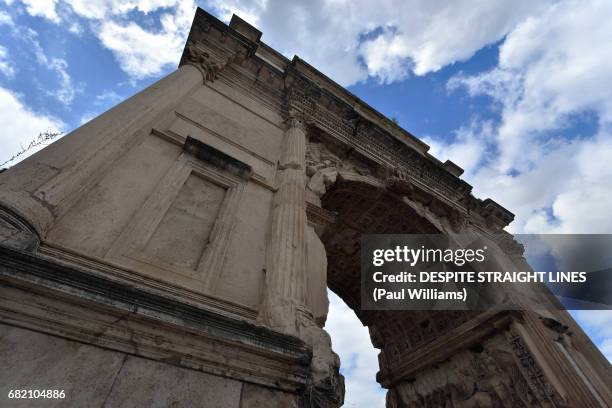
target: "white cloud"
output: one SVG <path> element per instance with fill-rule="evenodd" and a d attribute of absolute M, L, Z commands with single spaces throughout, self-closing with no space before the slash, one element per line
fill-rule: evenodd
<path fill-rule="evenodd" d="M 81 25 L 75 22 L 72 22 L 69 26 L 68 30 L 75 35 L 79 36 L 83 33 L 83 29 Z"/>
<path fill-rule="evenodd" d="M 102 19 L 108 16 L 119 15 L 123 15 L 131 11 L 137 10 L 146 14 L 161 8 L 167 8 L 174 7 L 181 0 L 21 0 L 25 7 L 28 14 L 45 18 L 55 23 L 59 23 L 62 19 L 58 12 L 58 8 L 62 5 L 69 6 L 76 14 L 89 19 Z"/>
<path fill-rule="evenodd" d="M 164 67 L 178 62 L 185 40 L 179 33 L 167 30 L 157 33 L 147 31 L 135 23 L 121 24 L 110 21 L 102 24 L 99 34 L 99 38 L 104 46 L 113 51 L 122 69 L 131 76 L 135 78 L 141 78 L 159 74 Z"/>
<path fill-rule="evenodd" d="M 483 1 L 476 5 L 471 1 L 437 2 L 422 0 L 401 1 L 385 0 L 378 1 L 322 0 L 298 3 L 275 0 L 257 2 L 216 0 L 210 3 L 227 20 L 233 11 L 262 29 L 264 40 L 290 57 L 295 53 L 343 85 L 349 85 L 364 80 L 370 75 L 386 83 L 400 80 L 411 72 L 421 76 L 457 61 L 466 60 L 482 47 L 500 40 L 503 36 L 528 16 L 539 12 L 548 1 Z"/>
<path fill-rule="evenodd" d="M 127 74 L 136 79 L 160 74 L 164 68 L 178 63 L 196 8 L 195 0 L 95 0 L 91 1 L 77 0 L 21 0 L 30 15 L 43 17 L 55 23 L 64 22 L 71 33 L 80 35 L 83 26 L 74 18 L 84 18 L 88 25 L 104 46 L 113 52 L 120 66 Z M 150 29 L 133 21 L 126 21 L 126 14 L 134 11 L 146 14 L 160 10 L 168 10 L 157 17 L 161 29 Z M 63 101 L 71 101 L 73 97 L 60 63 L 56 63 L 54 67 L 64 85 L 58 92 L 58 98 Z"/>
<path fill-rule="evenodd" d="M 57 100 L 66 105 L 70 105 L 75 97 L 77 92 L 73 85 L 71 77 L 66 71 L 68 66 L 65 60 L 57 58 L 52 58 L 49 62 L 48 67 L 54 71 L 55 71 L 59 79 L 60 84 L 59 88 L 54 91 L 49 92 L 50 95 L 54 96 Z"/>
<path fill-rule="evenodd" d="M 4 11 L 0 10 L 0 26 L 5 25 L 12 26 L 15 24 L 14 23 L 11 16 L 7 13 Z"/>
<path fill-rule="evenodd" d="M 59 0 L 22 0 L 25 6 L 28 13 L 33 16 L 37 16 L 45 18 L 55 23 L 59 23 L 60 19 L 56 11 L 56 6 Z"/>
<path fill-rule="evenodd" d="M 11 33 L 14 38 L 27 43 L 34 55 L 36 63 L 43 68 L 53 71 L 57 77 L 59 85 L 57 89 L 46 92 L 65 105 L 70 105 L 77 93 L 70 76 L 68 72 L 68 65 L 65 59 L 47 56 L 38 39 L 38 33 L 29 27 L 25 26 L 16 25 L 8 14 L 0 12 L 0 24 L 5 24 L 11 27 Z M 30 2 L 25 2 L 28 13 L 41 16 L 49 19 L 54 22 L 60 22 L 55 20 L 55 1 L 49 2 L 42 2 L 32 1 Z M 3 58 L 6 57 L 6 50 L 0 47 L 0 70 L 6 74 L 3 64 Z M 8 72 L 12 74 L 14 71 L 12 67 L 8 66 Z M 52 12 L 51 8 L 50 4 L 53 4 Z"/>
<path fill-rule="evenodd" d="M 163 13 L 159 19 L 161 29 L 154 31 L 148 30 L 134 22 L 125 23 L 125 22 L 107 18 L 100 23 L 97 29 L 97 35 L 104 46 L 113 52 L 123 70 L 132 77 L 137 79 L 157 75 L 165 68 L 169 66 L 175 66 L 178 62 L 195 12 L 196 6 L 192 0 L 158 0 L 156 1 L 146 1 L 122 3 L 115 3 L 104 11 L 106 15 L 110 13 L 123 14 L 130 10 L 137 10 L 146 13 L 162 8 L 171 8 L 167 13 Z"/>
<path fill-rule="evenodd" d="M 372 76 L 386 83 L 401 80 L 412 72 L 420 76 L 449 64 L 467 59 L 484 46 L 498 41 L 528 16 L 536 14 L 550 0 L 504 2 L 500 1 L 486 1 L 474 6 L 473 2 L 466 0 L 444 3 L 416 0 L 400 2 L 389 0 L 378 1 L 320 0 L 300 3 L 275 0 L 246 1 L 240 0 L 226 1 L 212 0 L 208 3 L 227 21 L 234 12 L 264 31 L 264 39 L 290 57 L 297 54 L 343 85 L 353 84 Z M 177 62 L 195 10 L 195 2 L 191 0 L 97 0 L 93 1 L 75 0 L 22 0 L 30 14 L 42 16 L 54 22 L 61 20 L 57 11 L 60 4 L 82 18 L 94 21 L 92 28 L 103 44 L 115 54 L 122 68 L 131 76 L 139 78 L 158 74 L 166 66 Z M 160 9 L 169 10 L 160 18 L 161 30 L 151 30 L 134 22 L 126 23 L 123 18 L 128 12 L 135 11 L 147 14 Z"/>
<path fill-rule="evenodd" d="M 48 115 L 35 113 L 26 106 L 19 100 L 18 96 L 7 89 L 0 87 L 0 122 L 4 125 L 3 132 L 0 133 L 0 146 L 2 146 L 2 150 L 0 150 L 0 163 L 4 162 L 28 145 L 30 141 L 34 140 L 41 132 L 50 131 L 62 131 L 65 126 L 61 121 Z M 19 161 L 43 147 L 39 147 L 28 152 L 28 154 L 20 157 Z M 3 166 L 8 166 L 15 164 L 12 162 Z"/>
<path fill-rule="evenodd" d="M 4 75 L 9 78 L 13 77 L 15 72 L 14 68 L 11 66 L 7 58 L 8 57 L 8 53 L 5 47 L 4 47 L 0 45 L 0 72 Z"/>
<path fill-rule="evenodd" d="M 44 68 L 54 71 L 57 76 L 59 84 L 58 88 L 52 91 L 47 92 L 65 105 L 70 105 L 77 93 L 70 76 L 68 72 L 68 65 L 65 59 L 48 57 L 38 41 L 38 32 L 28 27 L 15 25 L 10 15 L 0 10 L 0 25 L 6 25 L 10 27 L 12 35 L 15 38 L 27 42 L 32 49 L 37 63 Z M 5 47 L 0 46 L 0 71 L 8 77 L 12 77 L 15 72 L 14 67 L 11 66 L 7 60 L 8 53 Z M 42 7 L 43 2 L 40 3 L 32 1 L 31 4 L 37 4 L 32 7 Z M 30 14 L 37 15 L 32 10 L 27 9 Z M 46 14 L 42 16 L 48 18 Z M 57 2 L 50 2 L 55 4 Z M 53 21 L 55 19 L 49 18 Z"/>
<path fill-rule="evenodd" d="M 13 31 L 13 36 L 29 43 L 38 64 L 43 67 L 54 72 L 57 77 L 59 84 L 57 89 L 47 91 L 47 94 L 55 98 L 66 106 L 70 105 L 78 92 L 74 85 L 71 77 L 68 72 L 68 64 L 64 58 L 48 57 L 38 40 L 38 33 L 34 30 L 28 27 L 16 27 Z"/>
<path fill-rule="evenodd" d="M 226 20 L 236 13 L 262 30 L 266 41 L 290 57 L 297 54 L 343 85 L 353 84 L 372 76 L 382 82 L 389 83 L 403 79 L 412 72 L 419 75 L 438 70 L 443 66 L 468 59 L 482 47 L 500 40 L 518 24 L 530 16 L 538 14 L 552 0 L 482 1 L 476 7 L 472 1 L 464 0 L 446 3 L 417 0 L 404 1 L 384 0 L 379 1 L 319 0 L 307 2 L 289 2 L 282 0 L 210 0 L 205 7 L 213 8 Z M 46 0 L 34 7 L 34 0 L 21 0 L 27 3 L 27 12 L 57 21 L 59 5 L 80 17 L 94 22 L 91 27 L 104 45 L 114 53 L 122 68 L 132 77 L 139 78 L 159 74 L 166 66 L 177 63 L 195 11 L 195 2 L 191 0 L 93 0 Z M 153 30 L 133 22 L 126 23 L 124 17 L 129 12 L 136 11 L 147 14 L 161 9 L 169 11 L 160 17 L 161 29 Z"/>
<path fill-rule="evenodd" d="M 427 136 L 421 139 L 430 146 L 429 153 L 436 157 L 445 158 L 449 158 L 464 170 L 464 177 L 470 178 L 482 163 L 486 156 L 485 154 L 490 153 L 491 145 L 491 140 L 494 130 L 494 125 L 490 122 L 473 120 L 468 126 L 464 126 L 455 131 L 453 141 L 449 143 L 445 143 L 441 142 L 435 138 Z"/>
<path fill-rule="evenodd" d="M 339 354 L 341 361 L 341 370 L 345 376 L 346 397 L 344 407 L 359 408 L 381 407 L 385 406 L 385 399 L 386 391 L 376 383 L 375 378 L 378 371 L 378 350 L 373 347 L 369 335 L 368 329 L 362 325 L 353 311 L 337 296 L 328 290 L 330 301 L 330 310 L 325 328 L 332 337 L 332 349 Z"/>
<path fill-rule="evenodd" d="M 402 38 L 395 34 L 395 30 L 384 30 L 384 32 L 373 39 L 363 43 L 360 48 L 360 54 L 363 58 L 367 66 L 369 73 L 378 77 L 381 82 L 386 83 L 390 83 L 398 81 L 408 76 L 412 68 L 409 60 L 410 50 L 406 42 Z"/>
<path fill-rule="evenodd" d="M 122 101 L 125 98 L 114 91 L 115 90 L 106 89 L 100 94 L 96 96 L 95 101 L 95 105 L 114 105 Z"/>
<path fill-rule="evenodd" d="M 473 76 L 457 76 L 448 82 L 449 90 L 464 89 L 471 95 L 488 94 L 500 111 L 500 124 L 486 138 L 496 154 L 488 154 L 492 159 L 468 177 L 473 184 L 478 195 L 492 197 L 516 213 L 517 220 L 511 229 L 516 232 L 581 233 L 612 232 L 612 222 L 607 216 L 606 203 L 612 202 L 612 170 L 606 163 L 612 155 L 612 89 L 601 84 L 612 83 L 612 51 L 607 45 L 607 38 L 612 37 L 612 28 L 606 21 L 612 10 L 612 3 L 594 0 L 589 2 L 564 1 L 553 5 L 539 15 L 529 17 L 509 33 L 500 47 L 499 65 L 490 71 Z M 595 134 L 563 136 L 569 126 L 587 114 L 593 114 L 600 129 Z M 456 143 L 462 146 L 460 138 L 455 144 L 434 143 L 435 148 L 452 159 Z M 482 160 L 474 150 L 474 161 Z"/>
<path fill-rule="evenodd" d="M 609 188 L 612 183 L 612 170 L 607 164 L 612 154 L 612 133 L 602 129 L 598 134 L 584 140 L 524 143 L 520 146 L 528 157 L 534 153 L 540 158 L 533 162 L 530 167 L 519 174 L 508 174 L 497 170 L 495 159 L 490 165 L 478 169 L 473 176 L 468 175 L 468 179 L 474 186 L 476 194 L 483 197 L 491 197 L 508 208 L 516 214 L 516 220 L 511 226 L 512 232 L 539 233 L 612 233 L 612 221 L 608 216 L 609 203 L 612 202 L 612 192 Z"/>
<path fill-rule="evenodd" d="M 134 10 L 147 13 L 163 8 L 170 8 L 176 6 L 178 2 L 177 0 L 64 0 L 64 2 L 70 6 L 76 14 L 89 19 L 101 19 L 115 15 L 122 15 Z"/>
<path fill-rule="evenodd" d="M 594 0 L 589 2 L 568 1 L 554 5 L 541 15 L 527 19 L 509 34 L 500 49 L 499 66 L 492 71 L 469 79 L 465 82 L 472 93 L 487 93 L 503 104 L 502 123 L 499 130 L 499 141 L 501 157 L 499 165 L 502 172 L 521 162 L 528 164 L 524 159 L 522 146 L 540 138 L 543 132 L 564 128 L 574 115 L 589 111 L 595 111 L 602 122 L 612 122 L 612 99 L 610 89 L 601 85 L 612 82 L 612 71 L 607 61 L 612 61 L 612 49 L 607 46 L 612 30 L 607 22 L 612 9 L 610 2 Z M 538 160 L 537 155 L 530 160 Z"/>

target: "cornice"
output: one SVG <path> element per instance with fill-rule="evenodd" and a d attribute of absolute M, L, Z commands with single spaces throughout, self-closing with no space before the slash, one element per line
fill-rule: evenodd
<path fill-rule="evenodd" d="M 222 69 L 233 62 L 240 63 L 254 55 L 259 43 L 253 41 L 229 27 L 213 16 L 198 7 L 179 63 L 179 67 L 186 64 L 194 66 L 202 72 L 204 81 L 214 81 Z"/>

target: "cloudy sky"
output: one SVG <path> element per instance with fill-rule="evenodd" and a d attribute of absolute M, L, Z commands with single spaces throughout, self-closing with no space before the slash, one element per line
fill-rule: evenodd
<path fill-rule="evenodd" d="M 0 164 L 12 156 L 44 130 L 70 131 L 175 69 L 197 4 L 227 22 L 234 12 L 263 30 L 263 40 L 289 57 L 297 54 L 429 144 L 432 153 L 442 160 L 449 158 L 465 169 L 464 179 L 473 184 L 476 196 L 493 198 L 518 215 L 510 230 L 516 233 L 612 233 L 612 23 L 612 1 L 576 1 L 471 1 L 434 2 L 426 0 L 378 1 L 331 0 L 293 1 L 85 0 L 0 0 Z M 328 327 L 347 374 L 348 407 L 368 407 L 382 404 L 382 395 L 373 381 L 377 361 L 366 332 L 334 295 Z M 582 312 L 575 315 L 607 356 L 612 359 L 612 315 L 608 312 Z"/>

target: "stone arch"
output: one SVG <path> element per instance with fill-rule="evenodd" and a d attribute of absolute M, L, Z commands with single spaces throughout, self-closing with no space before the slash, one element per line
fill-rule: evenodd
<path fill-rule="evenodd" d="M 421 216 L 400 197 L 373 183 L 371 179 L 343 173 L 339 173 L 337 181 L 321 199 L 322 208 L 335 213 L 335 220 L 321 235 L 321 239 L 326 248 L 328 260 L 328 286 L 342 297 L 348 305 L 354 309 L 359 307 L 360 279 L 360 262 L 359 253 L 361 235 L 366 234 L 389 234 L 394 233 L 417 234 L 437 234 L 443 232 L 425 218 Z"/>
<path fill-rule="evenodd" d="M 1 359 L 18 362 L 28 379 L 32 373 L 45 384 L 56 378 L 71 378 L 66 387 L 97 384 L 114 392 L 95 392 L 109 402 L 131 398 L 142 404 L 150 399 L 151 384 L 168 384 L 155 392 L 169 404 L 192 405 L 204 396 L 232 408 L 292 407 L 333 408 L 342 405 L 342 378 L 324 326 L 327 276 L 331 285 L 369 328 L 374 345 L 381 350 L 379 382 L 388 389 L 388 408 L 412 406 L 437 407 L 612 406 L 610 366 L 566 312 L 554 310 L 549 313 L 495 312 L 477 314 L 430 312 L 365 313 L 357 308 L 354 270 L 351 266 L 357 248 L 356 231 L 377 232 L 442 231 L 452 237 L 465 230 L 493 241 L 508 255 L 507 263 L 525 264 L 520 246 L 503 229 L 514 216 L 491 199 L 480 200 L 471 194 L 471 186 L 459 177 L 463 170 L 449 161 L 442 163 L 428 153 L 428 146 L 296 56 L 291 61 L 261 41 L 261 32 L 235 15 L 229 25 L 198 9 L 178 70 L 0 175 L 0 276 L 1 280 L 0 337 L 10 332 L 16 346 L 2 347 Z M 169 242 L 164 251 L 145 250 L 160 223 L 171 226 L 158 239 Z M 58 357 L 53 370 L 41 371 L 35 355 Z M 197 244 L 185 259 L 175 260 L 173 251 L 188 242 Z M 62 352 L 76 344 L 88 348 L 87 355 Z M 200 225 L 205 217 L 213 227 L 194 231 L 184 225 Z M 67 393 L 66 403 L 80 404 L 81 393 Z M 69 376 L 56 370 L 72 366 Z M 157 268 L 159 258 L 165 258 L 165 268 Z M 141 373 L 137 382 L 126 372 Z M 189 215 L 175 223 L 176 213 Z M 230 213 L 216 209 L 233 207 Z"/>
<path fill-rule="evenodd" d="M 335 214 L 335 220 L 324 229 L 320 236 L 327 255 L 327 286 L 335 293 L 353 310 L 363 325 L 368 327 L 373 346 L 380 350 L 378 381 L 386 388 L 393 388 L 393 375 L 394 367 L 390 363 L 402 361 L 402 357 L 431 340 L 444 334 L 450 327 L 467 321 L 472 315 L 471 311 L 441 311 L 381 312 L 360 310 L 360 236 L 365 233 L 378 233 L 435 234 L 443 232 L 406 202 L 405 197 L 390 192 L 380 183 L 371 177 L 340 171 L 335 182 L 331 184 L 321 199 L 322 208 Z"/>
<path fill-rule="evenodd" d="M 506 262 L 525 261 L 519 254 L 514 261 L 510 253 L 521 249 L 508 243 L 512 236 L 502 234 L 503 239 L 488 234 L 448 207 L 414 189 L 399 171 L 370 162 L 364 157 L 331 142 L 315 130 L 311 130 L 306 156 L 306 194 L 310 224 L 316 231 L 326 258 L 327 286 L 351 308 L 364 326 L 368 327 L 373 346 L 379 350 L 379 370 L 376 380 L 387 390 L 387 407 L 396 408 L 413 406 L 494 407 L 559 406 L 560 397 L 547 382 L 533 384 L 530 369 L 522 366 L 522 360 L 517 355 L 517 344 L 522 341 L 515 328 L 512 312 L 487 312 L 462 310 L 444 311 L 365 311 L 360 309 L 360 242 L 362 234 L 443 234 L 462 247 L 461 235 L 469 234 L 483 239 L 503 253 Z"/>

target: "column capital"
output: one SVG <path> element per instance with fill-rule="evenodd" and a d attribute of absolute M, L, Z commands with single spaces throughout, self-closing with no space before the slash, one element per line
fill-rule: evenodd
<path fill-rule="evenodd" d="M 192 65 L 200 71 L 203 77 L 203 82 L 214 82 L 217 78 L 220 71 L 227 65 L 236 60 L 240 60 L 245 58 L 245 54 L 239 51 L 231 53 L 214 53 L 210 50 L 206 50 L 191 40 L 187 42 L 181 65 Z"/>
<path fill-rule="evenodd" d="M 287 117 L 284 122 L 287 130 L 294 128 L 300 129 L 306 134 L 308 124 L 305 118 L 302 114 L 291 112 Z"/>

